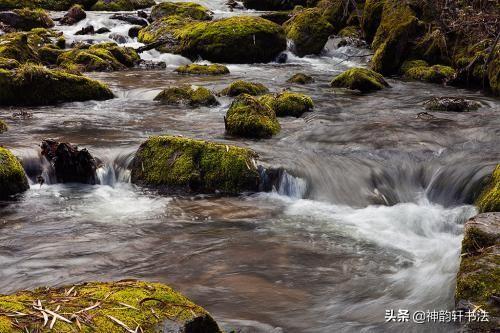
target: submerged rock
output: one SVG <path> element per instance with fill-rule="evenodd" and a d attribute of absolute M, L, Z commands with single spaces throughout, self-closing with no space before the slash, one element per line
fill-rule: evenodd
<path fill-rule="evenodd" d="M 352 90 L 358 90 L 362 92 L 369 92 L 383 89 L 384 88 L 389 87 L 389 85 L 384 79 L 382 75 L 371 70 L 363 68 L 351 68 L 334 78 L 331 82 L 331 87 L 346 88 Z"/>
<path fill-rule="evenodd" d="M 477 102 L 463 98 L 457 97 L 434 97 L 424 102 L 425 108 L 429 110 L 436 111 L 443 111 L 464 112 L 477 110 L 481 105 Z"/>
<path fill-rule="evenodd" d="M 323 49 L 330 35 L 333 33 L 334 29 L 332 25 L 322 16 L 322 12 L 316 8 L 310 8 L 299 12 L 292 17 L 291 19 L 284 23 L 284 28 L 288 38 L 293 42 L 293 51 L 300 57 L 310 54 L 319 54 Z"/>
<path fill-rule="evenodd" d="M 0 200 L 8 199 L 11 196 L 25 191 L 29 188 L 28 181 L 26 177 L 22 166 L 18 159 L 8 150 L 0 146 Z"/>
<path fill-rule="evenodd" d="M 60 21 L 60 24 L 65 25 L 73 25 L 81 21 L 87 17 L 87 16 L 82 6 L 78 5 L 73 5 L 68 11 Z"/>
<path fill-rule="evenodd" d="M 498 164 L 489 179 L 487 185 L 478 198 L 476 199 L 475 204 L 478 208 L 480 212 L 500 212 L 500 164 Z"/>
<path fill-rule="evenodd" d="M 272 94 L 261 96 L 258 100 L 270 107 L 275 113 L 277 117 L 292 116 L 299 117 L 305 112 L 313 111 L 312 110 L 314 106 L 312 99 L 308 96 L 303 94 L 287 91 L 285 91 L 278 94 L 272 95 Z"/>
<path fill-rule="evenodd" d="M 426 61 L 420 60 L 413 60 L 404 62 L 401 69 L 405 78 L 423 81 L 431 83 L 444 83 L 454 78 L 456 74 L 454 69 L 448 66 L 438 65 L 429 66 Z"/>
<path fill-rule="evenodd" d="M 0 22 L 1 22 L 17 30 L 27 31 L 31 30 L 35 28 L 50 28 L 54 26 L 54 22 L 43 9 L 36 9 L 32 10 L 28 8 L 21 9 L 16 9 L 12 11 L 6 12 L 0 12 Z"/>
<path fill-rule="evenodd" d="M 119 33 L 113 32 L 108 35 L 108 39 L 109 38 L 120 44 L 123 44 L 127 42 L 127 38 Z"/>
<path fill-rule="evenodd" d="M 241 137 L 256 138 L 268 138 L 280 132 L 281 127 L 275 113 L 270 107 L 248 94 L 241 94 L 232 103 L 225 117 L 225 129 L 228 134 Z"/>
<path fill-rule="evenodd" d="M 68 332 L 79 331 L 82 326 L 82 331 L 105 332 L 155 332 L 160 331 L 193 333 L 197 332 L 210 333 L 222 333 L 218 325 L 208 312 L 165 284 L 128 280 L 113 282 L 93 282 L 50 288 L 38 288 L 33 291 L 21 291 L 8 295 L 0 295 L 0 302 L 2 306 L 2 312 L 0 316 L 0 324 L 3 332 L 17 332 L 20 325 L 29 331 L 46 332 Z M 45 326 L 43 316 L 39 315 L 44 309 L 48 309 L 50 319 L 54 315 L 49 313 L 54 311 L 60 316 L 52 330 L 47 323 Z M 9 315 L 17 311 L 33 315 L 16 318 Z"/>
<path fill-rule="evenodd" d="M 63 102 L 94 100 L 104 100 L 114 98 L 113 94 L 107 86 L 95 80 L 90 79 L 84 76 L 71 74 L 61 70 L 51 70 L 39 65 L 25 64 L 12 71 L 0 70 L 0 85 L 2 88 L 0 91 L 0 105 L 45 105 Z"/>
<path fill-rule="evenodd" d="M 259 180 L 259 174 L 253 160 L 256 156 L 254 152 L 245 148 L 205 141 L 173 136 L 155 136 L 150 138 L 140 146 L 131 164 L 131 178 L 133 183 L 156 187 L 169 192 L 184 191 L 198 193 L 210 193 L 219 192 L 227 194 L 236 194 L 246 191 L 257 191 Z"/>
<path fill-rule="evenodd" d="M 203 87 L 195 87 L 187 85 L 176 87 L 171 87 L 164 90 L 156 96 L 154 100 L 159 101 L 165 104 L 187 104 L 191 106 L 213 106 L 219 104 L 214 95 L 207 89 Z"/>
<path fill-rule="evenodd" d="M 75 146 L 68 143 L 60 143 L 54 140 L 47 139 L 42 141 L 41 147 L 42 149 L 42 154 L 54 167 L 56 179 L 58 183 L 73 183 L 96 184 L 97 180 L 97 176 L 96 172 L 97 168 L 97 163 L 90 153 L 85 149 L 80 150 Z"/>
<path fill-rule="evenodd" d="M 500 326 L 500 306 L 499 302 L 500 270 L 500 213 L 483 213 L 472 218 L 465 224 L 460 267 L 457 276 L 457 280 L 455 296 L 455 303 L 458 310 L 467 311 L 475 311 L 479 315 L 481 310 L 487 311 L 488 321 L 477 322 L 473 321 L 465 322 L 464 332 L 492 332 Z"/>
<path fill-rule="evenodd" d="M 184 65 L 179 67 L 174 70 L 180 74 L 185 74 L 206 75 L 219 75 L 230 74 L 229 70 L 226 66 L 218 64 L 209 64 L 211 65 L 200 64 L 192 63 L 194 64 Z"/>
<path fill-rule="evenodd" d="M 269 89 L 262 84 L 261 83 L 249 82 L 241 80 L 238 80 L 233 82 L 227 87 L 222 90 L 219 94 L 232 97 L 237 96 L 241 94 L 246 94 L 254 96 L 260 95 L 264 94 L 269 93 Z"/>
<path fill-rule="evenodd" d="M 314 82 L 315 81 L 313 77 L 303 73 L 297 73 L 295 74 L 286 81 L 290 83 L 301 84 L 309 84 Z"/>
<path fill-rule="evenodd" d="M 157 20 L 161 18 L 176 15 L 197 20 L 212 20 L 212 12 L 207 8 L 199 4 L 192 2 L 163 2 L 158 4 L 153 7 L 150 16 L 152 20 Z"/>
<path fill-rule="evenodd" d="M 137 9 L 142 9 L 150 7 L 155 5 L 155 0 L 98 0 L 91 8 L 91 10 L 98 11 L 131 11 Z"/>

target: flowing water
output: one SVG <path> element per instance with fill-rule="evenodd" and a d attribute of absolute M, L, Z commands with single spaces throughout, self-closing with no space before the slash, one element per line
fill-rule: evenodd
<path fill-rule="evenodd" d="M 31 180 L 42 172 L 49 184 L 34 185 L 16 201 L 0 203 L 0 293 L 43 285 L 59 285 L 91 280 L 138 278 L 168 283 L 208 309 L 226 329 L 239 328 L 243 332 L 434 332 L 455 331 L 454 325 L 385 324 L 385 309 L 451 310 L 464 221 L 476 212 L 470 201 L 484 176 L 490 173 L 499 160 L 500 102 L 477 93 L 422 83 L 388 80 L 393 88 L 367 95 L 332 90 L 327 83 L 335 75 L 349 67 L 366 65 L 368 50 L 336 46 L 331 40 L 322 56 L 298 58 L 289 53 L 287 64 L 229 65 L 231 75 L 220 77 L 178 76 L 171 69 L 190 60 L 174 55 L 160 55 L 153 50 L 142 55 L 144 59 L 159 59 L 167 63 L 167 70 L 140 70 L 88 74 L 109 84 L 117 97 L 111 101 L 74 103 L 45 107 L 0 109 L 0 116 L 6 120 L 11 130 L 0 135 L 0 144 L 13 150 L 23 161 Z M 222 198 L 210 196 L 176 197 L 161 196 L 130 184 L 127 165 L 140 143 L 154 134 L 176 134 L 251 147 L 260 155 L 259 162 L 266 167 L 283 167 L 286 171 L 273 192 Z M 186 83 L 204 86 L 217 91 L 235 79 L 257 80 L 277 92 L 291 86 L 285 82 L 294 72 L 306 72 L 316 77 L 316 83 L 291 89 L 311 95 L 316 109 L 301 118 L 281 118 L 282 132 L 272 139 L 256 141 L 225 137 L 223 118 L 231 100 L 221 96 L 219 107 L 194 109 L 160 105 L 151 99 L 166 86 Z M 100 185 L 56 184 L 50 181 L 51 167 L 39 157 L 39 144 L 43 138 L 53 138 L 87 148 L 104 163 L 98 172 Z M 418 119 L 424 100 L 430 96 L 462 95 L 483 104 L 479 111 L 466 113 L 435 112 L 435 120 Z M 68 38 L 84 25 L 105 26 L 124 35 L 129 26 L 109 19 L 109 13 L 90 13 L 86 21 L 63 29 Z M 238 14 L 242 11 L 228 12 L 221 2 L 206 2 L 218 16 Z M 12 115 L 22 110 L 33 114 L 24 120 Z M 127 45 L 139 45 L 133 39 Z"/>

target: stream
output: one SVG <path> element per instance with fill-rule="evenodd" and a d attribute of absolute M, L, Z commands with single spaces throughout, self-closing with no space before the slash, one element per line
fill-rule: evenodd
<path fill-rule="evenodd" d="M 457 328 L 450 324 L 385 323 L 385 310 L 452 310 L 464 221 L 477 213 L 471 201 L 483 177 L 491 172 L 500 159 L 500 101 L 473 91 L 388 78 L 391 88 L 367 95 L 331 89 L 329 82 L 334 76 L 353 66 L 366 66 L 370 50 L 351 47 L 337 48 L 333 38 L 322 55 L 299 58 L 289 52 L 286 64 L 227 65 L 232 74 L 218 77 L 182 76 L 173 72 L 174 67 L 191 62 L 180 56 L 149 51 L 142 54 L 143 59 L 165 61 L 168 68 L 87 74 L 108 84 L 117 97 L 113 100 L 81 102 L 30 108 L 0 108 L 0 114 L 11 129 L 0 135 L 0 143 L 21 158 L 32 183 L 31 188 L 16 201 L 0 202 L 0 293 L 7 293 L 43 285 L 64 285 L 92 280 L 136 278 L 167 283 L 206 308 L 225 329 L 239 329 L 243 332 L 454 332 Z M 249 147 L 258 152 L 260 165 L 287 169 L 275 191 L 224 198 L 212 196 L 164 197 L 130 184 L 127 165 L 138 146 L 151 135 L 180 135 Z M 283 131 L 271 139 L 257 141 L 225 137 L 223 119 L 232 99 L 218 96 L 221 106 L 194 108 L 160 105 L 152 99 L 165 87 L 187 83 L 218 91 L 236 79 L 261 82 L 275 92 L 288 88 L 312 96 L 316 109 L 300 118 L 279 118 Z M 86 148 L 104 163 L 98 171 L 100 185 L 55 184 L 50 181 L 50 166 L 39 157 L 41 139 L 49 138 Z M 478 111 L 461 113 L 434 112 L 435 120 L 416 118 L 424 109 L 421 103 L 433 96 L 462 96 L 482 103 Z M 105 36 L 72 36 L 76 31 L 89 24 L 126 35 L 130 25 L 109 18 L 111 13 L 87 12 L 87 19 L 72 27 L 59 27 L 69 40 L 110 40 Z M 249 13 L 239 10 L 230 12 L 222 1 L 199 1 L 214 11 L 216 17 Z M 316 81 L 308 86 L 291 85 L 285 81 L 297 71 L 312 75 Z M 47 183 L 42 186 L 33 181 L 36 170 L 43 170 Z M 12 115 L 21 111 L 31 112 L 32 118 L 18 119 Z M 143 45 L 129 38 L 125 45 Z"/>

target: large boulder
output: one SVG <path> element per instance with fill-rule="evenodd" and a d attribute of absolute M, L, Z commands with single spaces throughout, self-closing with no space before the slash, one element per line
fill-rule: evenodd
<path fill-rule="evenodd" d="M 371 43 L 376 33 L 382 19 L 382 13 L 385 0 L 366 0 L 363 10 L 362 17 L 360 25 L 366 42 Z"/>
<path fill-rule="evenodd" d="M 219 93 L 222 95 L 233 97 L 243 94 L 247 94 L 249 95 L 256 96 L 268 93 L 269 89 L 262 84 L 261 83 L 251 82 L 240 80 L 238 80 L 233 82 Z"/>
<path fill-rule="evenodd" d="M 270 94 L 262 96 L 259 99 L 260 101 L 270 107 L 275 113 L 277 117 L 291 116 L 295 117 L 299 117 L 305 112 L 313 111 L 314 104 L 312 100 L 309 96 L 299 93 L 288 91 L 284 91 L 277 94 Z"/>
<path fill-rule="evenodd" d="M 199 4 L 191 2 L 163 2 L 156 5 L 152 8 L 150 16 L 152 20 L 157 20 L 161 18 L 176 15 L 189 18 L 196 20 L 212 20 L 212 15 L 211 11 L 207 8 Z"/>
<path fill-rule="evenodd" d="M 164 90 L 157 95 L 154 100 L 158 101 L 164 104 L 186 104 L 192 106 L 213 106 L 219 104 L 217 100 L 213 94 L 206 88 L 202 87 L 195 87 L 187 85 L 183 85 L 176 87 L 171 87 Z"/>
<path fill-rule="evenodd" d="M 334 27 L 336 32 L 343 28 L 346 24 L 349 16 L 349 13 L 352 8 L 351 2 L 343 0 L 320 0 L 316 7 L 322 11 L 322 14 L 329 23 Z"/>
<path fill-rule="evenodd" d="M 232 103 L 224 119 L 226 132 L 231 135 L 235 136 L 251 138 L 269 138 L 279 132 L 281 128 L 275 113 L 271 108 L 254 97 L 247 94 L 241 94 Z"/>
<path fill-rule="evenodd" d="M 308 1 L 306 0 L 243 0 L 244 6 L 248 9 L 252 9 L 269 11 L 274 10 L 290 10 L 298 6 L 306 6 Z"/>
<path fill-rule="evenodd" d="M 284 23 L 284 27 L 288 38 L 293 42 L 293 49 L 294 53 L 301 57 L 310 54 L 319 54 L 323 49 L 330 35 L 333 33 L 334 29 L 332 25 L 322 16 L 322 12 L 316 8 L 310 8 L 299 12 L 293 16 L 290 20 Z"/>
<path fill-rule="evenodd" d="M 0 58 L 15 60 L 19 63 L 24 63 L 28 62 L 35 63 L 40 63 L 41 60 L 38 52 L 42 48 L 49 46 L 59 48 L 57 45 L 57 39 L 60 38 L 62 33 L 60 33 L 45 29 L 38 28 L 32 30 L 29 32 L 18 32 L 10 33 L 0 36 Z"/>
<path fill-rule="evenodd" d="M 82 20 L 86 18 L 87 16 L 84 10 L 81 5 L 73 5 L 59 22 L 63 25 L 73 25 Z"/>
<path fill-rule="evenodd" d="M 68 143 L 61 143 L 50 139 L 42 140 L 41 148 L 42 150 L 41 154 L 53 165 L 55 173 L 56 181 L 59 183 L 82 183 L 95 185 L 97 182 L 97 176 L 96 171 L 98 166 L 96 161 L 88 151 L 87 149 L 78 150 L 79 148 Z"/>
<path fill-rule="evenodd" d="M 490 177 L 489 176 L 488 184 L 477 199 L 476 199 L 475 203 L 478 208 L 480 212 L 500 212 L 500 164 L 498 164 Z"/>
<path fill-rule="evenodd" d="M 50 332 L 72 332 L 76 331 L 89 332 L 155 332 L 160 331 L 193 333 L 197 332 L 210 333 L 222 333 L 218 325 L 208 312 L 168 286 L 163 284 L 131 280 L 125 280 L 114 282 L 93 282 L 49 288 L 48 287 L 38 288 L 32 291 L 21 291 L 8 295 L 0 295 L 0 302 L 2 309 L 0 316 L 0 326 L 3 332 L 22 332 L 17 327 L 25 327 L 26 331 L 43 333 Z M 56 324 L 52 327 L 49 323 L 44 325 L 44 318 Z M 24 313 L 29 315 L 19 317 L 18 313 Z"/>
<path fill-rule="evenodd" d="M 331 82 L 331 86 L 339 88 L 346 88 L 352 90 L 357 90 L 364 93 L 383 89 L 384 88 L 389 87 L 389 85 L 384 79 L 382 75 L 371 70 L 363 68 L 352 68 L 336 76 Z"/>
<path fill-rule="evenodd" d="M 150 186 L 169 192 L 178 192 L 211 193 L 218 192 L 226 194 L 236 194 L 247 191 L 254 191 L 258 189 L 259 175 L 254 160 L 256 156 L 254 152 L 248 149 L 224 144 L 173 136 L 156 136 L 150 138 L 140 146 L 131 164 L 131 178 L 133 183 Z"/>
<path fill-rule="evenodd" d="M 43 9 L 34 9 L 24 8 L 22 9 L 16 9 L 12 11 L 0 12 L 0 22 L 1 22 L 17 30 L 24 31 L 28 31 L 35 28 L 50 28 L 54 26 L 54 22 Z"/>
<path fill-rule="evenodd" d="M 229 70 L 226 66 L 218 64 L 209 64 L 211 65 L 193 63 L 193 64 L 184 65 L 176 68 L 175 71 L 180 74 L 206 75 L 219 75 L 230 74 Z"/>
<path fill-rule="evenodd" d="M 468 312 L 475 311 L 477 316 L 482 315 L 481 311 L 486 311 L 488 321 L 465 321 L 464 332 L 494 332 L 496 328 L 500 327 L 500 307 L 498 298 L 500 291 L 500 213 L 484 213 L 471 218 L 465 225 L 460 266 L 458 271 L 455 298 L 457 310 Z"/>
<path fill-rule="evenodd" d="M 114 98 L 113 94 L 107 86 L 95 80 L 90 79 L 84 76 L 71 74 L 61 70 L 51 70 L 39 65 L 25 64 L 12 71 L 0 70 L 0 105 L 45 105 L 63 102 L 94 100 L 104 100 Z"/>
<path fill-rule="evenodd" d="M 157 20 L 140 31 L 138 40 L 145 43 L 153 43 L 165 41 L 165 45 L 159 49 L 166 52 L 180 54 L 194 60 L 201 58 L 213 62 L 236 63 L 254 63 L 271 61 L 282 51 L 286 49 L 286 37 L 282 27 L 274 23 L 259 17 L 243 16 L 231 17 L 213 21 L 193 21 L 189 19 L 174 15 Z"/>
<path fill-rule="evenodd" d="M 0 146 L 0 200 L 8 199 L 10 196 L 26 191 L 29 187 L 27 179 L 23 168 L 21 164 L 17 158 L 8 150 Z"/>
<path fill-rule="evenodd" d="M 156 2 L 153 0 L 99 0 L 89 9 L 96 11 L 130 11 L 138 9 L 142 9 L 154 6 Z"/>

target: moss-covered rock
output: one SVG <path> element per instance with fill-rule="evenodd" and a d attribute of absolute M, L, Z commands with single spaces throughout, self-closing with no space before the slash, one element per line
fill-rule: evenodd
<path fill-rule="evenodd" d="M 192 63 L 194 64 L 184 65 L 179 67 L 174 70 L 180 74 L 208 75 L 219 75 L 230 74 L 229 70 L 226 66 L 218 64 L 211 64 L 209 65 Z"/>
<path fill-rule="evenodd" d="M 17 158 L 8 150 L 4 148 L 0 147 L 0 199 L 6 199 L 13 195 L 26 191 L 29 187 L 27 179 L 23 168 L 21 164 Z M 1 302 L 0 305 L 1 308 Z"/>
<path fill-rule="evenodd" d="M 64 68 L 73 68 L 78 67 L 80 71 L 88 72 L 93 71 L 112 71 L 121 70 L 132 67 L 141 59 L 134 49 L 129 47 L 121 47 L 114 43 L 102 43 L 90 46 L 88 49 L 80 49 L 76 48 L 65 52 L 60 55 L 57 60 L 58 65 Z"/>
<path fill-rule="evenodd" d="M 288 10 L 284 11 L 279 11 L 267 12 L 259 16 L 265 19 L 275 23 L 281 25 L 287 21 L 292 17 L 292 12 Z"/>
<path fill-rule="evenodd" d="M 237 96 L 241 94 L 248 94 L 254 96 L 265 94 L 269 92 L 269 89 L 262 84 L 261 83 L 249 82 L 241 80 L 238 80 L 233 82 L 227 87 L 222 90 L 219 94 L 232 97 Z"/>
<path fill-rule="evenodd" d="M 432 31 L 427 33 L 417 41 L 410 51 L 412 57 L 422 59 L 432 64 L 441 63 L 449 64 L 451 60 L 448 54 L 448 48 L 445 34 L 441 32 L 438 28 Z"/>
<path fill-rule="evenodd" d="M 0 91 L 0 105 L 44 105 L 62 102 L 93 100 L 102 100 L 114 98 L 108 87 L 101 83 L 83 76 L 75 75 L 59 70 L 50 70 L 42 66 L 30 64 L 24 64 L 12 71 L 0 70 L 0 85 L 2 88 Z"/>
<path fill-rule="evenodd" d="M 500 48 L 499 46 L 493 55 L 493 59 L 490 64 L 489 64 L 487 69 L 487 73 L 489 84 L 489 91 L 494 94 L 492 95 L 499 96 L 500 96 Z"/>
<path fill-rule="evenodd" d="M 155 4 L 155 0 L 98 0 L 90 9 L 94 11 L 130 11 L 138 9 L 142 9 L 154 6 Z"/>
<path fill-rule="evenodd" d="M 402 62 L 406 57 L 410 47 L 410 43 L 417 33 L 418 29 L 418 20 L 414 12 L 407 3 L 397 0 L 385 0 L 383 8 L 382 19 L 372 44 L 375 53 L 371 61 L 371 66 L 374 71 L 387 75 L 396 73 L 399 69 Z"/>
<path fill-rule="evenodd" d="M 150 138 L 140 146 L 131 165 L 131 171 L 132 182 L 138 184 L 157 187 L 167 191 L 183 191 L 199 193 L 210 193 L 219 192 L 227 194 L 236 194 L 246 191 L 256 191 L 258 186 L 259 176 L 254 161 L 255 153 L 249 149 L 217 143 L 172 136 L 156 136 Z"/>
<path fill-rule="evenodd" d="M 384 5 L 384 0 L 366 0 L 363 10 L 362 17 L 360 25 L 365 39 L 368 43 L 372 42 L 375 35 L 382 19 L 382 13 Z"/>
<path fill-rule="evenodd" d="M 480 212 L 500 212 L 500 164 L 496 166 L 496 167 L 491 176 L 487 186 L 482 192 L 475 202 L 475 204 L 478 208 Z"/>
<path fill-rule="evenodd" d="M 434 97 L 424 102 L 424 105 L 426 109 L 434 111 L 441 111 L 464 112 L 473 111 L 478 109 L 481 105 L 477 102 L 463 98 L 457 97 Z"/>
<path fill-rule="evenodd" d="M 225 117 L 225 127 L 228 134 L 241 137 L 258 138 L 268 138 L 278 133 L 281 128 L 274 111 L 268 106 L 258 100 L 258 99 L 247 94 L 241 94 L 232 103 Z"/>
<path fill-rule="evenodd" d="M 59 56 L 65 52 L 65 51 L 60 49 L 55 46 L 51 45 L 47 45 L 40 48 L 37 52 L 41 63 L 45 65 L 52 65 L 56 64 Z"/>
<path fill-rule="evenodd" d="M 338 32 L 337 36 L 344 38 L 361 39 L 361 30 L 356 26 L 347 26 Z"/>
<path fill-rule="evenodd" d="M 73 25 L 81 21 L 87 17 L 86 13 L 81 5 L 76 4 L 72 6 L 59 22 L 63 25 Z"/>
<path fill-rule="evenodd" d="M 217 324 L 207 311 L 164 284 L 129 280 L 113 282 L 93 282 L 53 288 L 38 288 L 33 291 L 22 291 L 9 295 L 0 295 L 0 326 L 2 332 L 8 333 L 23 332 L 19 327 L 26 327 L 26 331 L 70 333 L 71 332 L 135 332 L 153 332 L 165 330 L 179 332 L 195 332 L 220 333 L 221 331 Z M 53 327 L 48 324 L 44 325 L 43 311 L 51 321 L 54 316 L 58 317 Z M 9 316 L 17 311 L 27 315 L 19 317 Z"/>
<path fill-rule="evenodd" d="M 295 74 L 286 81 L 290 83 L 301 84 L 309 84 L 314 82 L 315 81 L 313 77 L 303 73 L 297 73 Z"/>
<path fill-rule="evenodd" d="M 82 5 L 86 9 L 90 8 L 97 0 L 35 0 L 0 0 L 0 10 L 16 9 L 27 8 L 42 8 L 48 10 L 52 10 L 63 11 L 67 10 L 76 4 Z"/>
<path fill-rule="evenodd" d="M 15 60 L 22 63 L 29 61 L 37 62 L 39 61 L 37 52 L 28 41 L 28 34 L 18 33 L 10 33 L 0 37 L 0 57 Z"/>
<path fill-rule="evenodd" d="M 362 92 L 369 92 L 379 90 L 390 86 L 384 79 L 382 75 L 371 70 L 363 68 L 352 68 L 336 76 L 331 82 L 331 86 L 339 88 L 346 88 L 352 90 L 358 90 Z"/>
<path fill-rule="evenodd" d="M 150 43 L 167 39 L 169 43 L 161 48 L 162 51 L 180 54 L 194 60 L 200 58 L 214 62 L 235 63 L 252 63 L 272 61 L 280 52 L 286 49 L 286 41 L 285 34 L 281 26 L 259 17 L 243 16 L 231 17 L 213 21 L 194 21 L 178 16 L 169 16 L 156 21 L 139 32 L 138 40 L 145 43 Z"/>
<path fill-rule="evenodd" d="M 212 14 L 210 10 L 203 6 L 199 4 L 192 2 L 163 2 L 158 4 L 153 7 L 150 16 L 152 20 L 157 20 L 161 18 L 170 16 L 175 15 L 186 17 L 196 20 L 212 20 Z"/>
<path fill-rule="evenodd" d="M 0 12 L 0 21 L 17 30 L 24 31 L 28 31 L 35 28 L 50 28 L 54 26 L 54 22 L 43 9 L 34 9 L 24 8 L 22 9 L 16 9 L 12 11 L 8 12 Z"/>
<path fill-rule="evenodd" d="M 455 296 L 456 305 L 461 310 L 475 311 L 479 308 L 488 312 L 488 322 L 466 322 L 466 332 L 490 332 L 500 325 L 500 307 L 497 301 L 492 298 L 497 297 L 500 291 L 500 214 L 496 213 L 486 213 L 478 215 L 471 219 L 465 224 L 460 267 L 457 276 L 457 282 Z"/>
<path fill-rule="evenodd" d="M 456 74 L 455 70 L 448 66 L 438 65 L 428 66 L 426 62 L 421 60 L 414 61 L 407 61 L 401 66 L 401 70 L 405 78 L 427 82 L 434 83 L 444 83 L 454 78 Z"/>
<path fill-rule="evenodd" d="M 20 65 L 18 61 L 14 59 L 0 57 L 0 69 L 9 70 L 14 69 L 19 67 Z"/>
<path fill-rule="evenodd" d="M 321 10 L 324 17 L 334 28 L 336 32 L 343 28 L 346 24 L 349 16 L 348 13 L 346 16 L 346 8 L 345 10 L 346 0 L 320 0 L 317 4 L 317 8 Z M 348 5 L 350 10 L 350 2 Z"/>
<path fill-rule="evenodd" d="M 306 0 L 243 0 L 244 6 L 248 9 L 253 9 L 266 11 L 279 10 L 290 10 L 297 6 L 306 6 L 307 2 Z"/>
<path fill-rule="evenodd" d="M 203 87 L 195 87 L 187 85 L 176 87 L 171 87 L 164 90 L 157 95 L 154 100 L 158 101 L 165 104 L 186 104 L 192 106 L 213 106 L 219 104 L 214 95 L 207 89 Z"/>
<path fill-rule="evenodd" d="M 322 12 L 316 8 L 310 8 L 299 12 L 292 17 L 289 21 L 285 22 L 284 26 L 287 38 L 293 42 L 293 49 L 294 53 L 301 57 L 310 54 L 319 54 L 323 49 L 329 37 L 334 30 L 332 25 L 322 16 Z"/>
<path fill-rule="evenodd" d="M 295 117 L 299 117 L 305 112 L 313 111 L 314 104 L 312 100 L 309 96 L 303 94 L 287 91 L 277 94 L 273 95 L 273 94 L 264 95 L 259 98 L 259 101 L 268 106 L 274 111 L 277 117 L 291 116 Z"/>
<path fill-rule="evenodd" d="M 7 131 L 8 129 L 8 127 L 6 123 L 2 120 L 0 120 L 0 134 Z"/>

